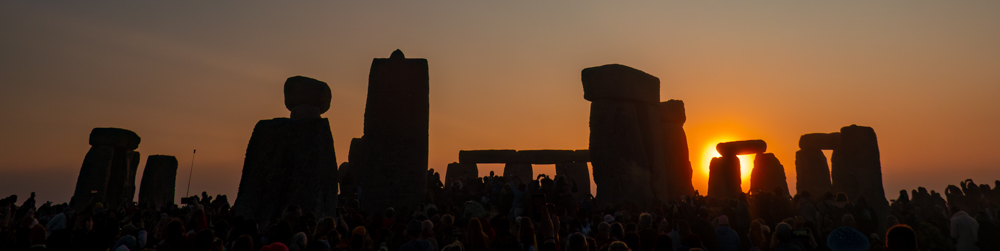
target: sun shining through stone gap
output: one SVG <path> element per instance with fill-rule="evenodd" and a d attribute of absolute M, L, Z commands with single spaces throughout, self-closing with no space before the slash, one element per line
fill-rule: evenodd
<path fill-rule="evenodd" d="M 734 141 L 738 141 L 736 139 L 728 138 L 720 138 L 709 142 L 713 142 L 706 145 L 702 154 L 701 171 L 706 177 L 709 176 L 711 159 L 715 157 L 721 157 L 716 148 L 719 143 Z M 741 188 L 744 192 L 749 191 L 750 185 L 750 176 L 753 166 L 755 155 L 736 155 L 740 160 L 741 184 Z"/>

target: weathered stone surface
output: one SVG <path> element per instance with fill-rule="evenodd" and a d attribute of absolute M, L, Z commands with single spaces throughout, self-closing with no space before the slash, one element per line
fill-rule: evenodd
<path fill-rule="evenodd" d="M 570 162 L 568 163 L 559 163 L 555 164 L 556 171 L 556 175 L 564 176 L 571 185 L 575 185 L 577 191 L 571 195 L 575 201 L 579 201 L 589 197 L 591 189 L 590 188 L 591 181 L 589 172 L 589 168 L 586 162 Z"/>
<path fill-rule="evenodd" d="M 712 158 L 710 165 L 708 196 L 714 198 L 738 198 L 742 191 L 741 186 L 741 169 L 739 158 L 734 155 L 724 155 L 721 157 Z"/>
<path fill-rule="evenodd" d="M 149 155 L 147 159 L 143 174 L 139 191 L 139 203 L 146 203 L 157 208 L 175 203 L 174 202 L 175 187 L 177 174 L 178 162 L 174 156 L 164 155 Z"/>
<path fill-rule="evenodd" d="M 618 64 L 610 64 L 602 66 L 587 68 L 582 71 L 582 79 L 584 91 L 584 98 L 589 101 L 608 100 L 622 100 L 637 101 L 654 104 L 659 102 L 659 79 L 656 77 L 634 68 Z"/>
<path fill-rule="evenodd" d="M 535 164 L 553 164 L 578 161 L 585 161 L 581 159 L 576 159 L 577 155 L 574 150 L 521 150 L 517 152 L 517 159 L 521 162 Z"/>
<path fill-rule="evenodd" d="M 751 171 L 750 192 L 753 193 L 757 193 L 761 191 L 770 193 L 775 191 L 776 188 L 782 189 L 781 190 L 780 196 L 790 197 L 783 165 L 779 161 L 774 155 L 773 153 L 763 153 L 755 155 L 753 170 Z"/>
<path fill-rule="evenodd" d="M 262 120 L 257 123 L 248 145 L 237 198 L 233 207 L 234 214 L 256 220 L 263 225 L 267 225 L 271 219 L 279 217 L 283 209 L 290 205 L 298 205 L 305 211 L 311 211 L 321 217 L 334 215 L 337 203 L 337 164 L 329 122 L 326 118 L 300 119 L 277 118 L 270 120 Z"/>
<path fill-rule="evenodd" d="M 574 151 L 574 160 L 576 160 L 576 162 L 590 162 L 590 151 L 587 149 L 580 149 Z"/>
<path fill-rule="evenodd" d="M 132 198 L 126 196 L 134 194 L 127 191 L 129 187 L 129 183 L 128 179 L 130 176 L 129 172 L 132 165 L 132 161 L 134 152 L 123 148 L 115 148 L 106 191 L 107 191 L 104 201 L 106 205 L 112 208 L 115 208 L 123 202 L 131 202 Z M 134 175 L 130 175 L 133 177 L 132 184 L 132 188 L 134 188 Z"/>
<path fill-rule="evenodd" d="M 686 121 L 686 114 L 684 104 L 682 100 L 677 100 L 671 99 L 671 100 L 660 102 L 659 105 L 661 117 L 661 121 L 664 123 L 679 124 L 683 125 Z"/>
<path fill-rule="evenodd" d="M 861 196 L 865 197 L 869 205 L 880 215 L 887 215 L 889 207 L 888 202 L 885 198 L 882 177 L 878 143 L 875 131 L 870 127 L 853 125 L 841 128 L 841 147 L 834 151 L 832 158 L 831 178 L 834 192 L 844 192 L 851 201 L 857 201 Z"/>
<path fill-rule="evenodd" d="M 640 113 L 635 102 L 616 100 L 602 100 L 591 103 L 590 129 L 591 127 L 590 144 L 591 161 L 593 168 L 593 174 L 597 189 L 596 198 L 600 204 L 609 203 L 616 205 L 624 202 L 635 203 L 639 205 L 645 205 L 653 200 L 652 187 L 650 183 L 650 164 L 646 152 L 642 127 L 639 117 Z"/>
<path fill-rule="evenodd" d="M 349 198 L 356 198 L 357 189 L 361 182 L 362 170 L 364 166 L 364 142 L 363 138 L 353 138 L 349 150 L 348 161 L 341 164 L 338 169 L 338 181 L 340 185 L 340 195 Z"/>
<path fill-rule="evenodd" d="M 139 152 L 132 152 L 132 156 L 129 162 L 129 167 L 125 182 L 125 189 L 123 193 L 123 198 L 127 198 L 127 202 L 132 202 L 135 197 L 136 193 L 136 178 L 137 172 L 141 157 Z"/>
<path fill-rule="evenodd" d="M 329 110 L 331 101 L 331 91 L 328 85 L 324 82 L 312 78 L 300 76 L 295 76 L 287 79 L 284 85 L 284 100 L 286 108 L 291 111 L 291 118 L 295 119 L 300 118 L 319 118 L 319 115 Z"/>
<path fill-rule="evenodd" d="M 459 180 L 474 180 L 479 177 L 479 173 L 477 164 L 473 163 L 460 163 L 457 162 L 448 164 L 446 172 L 445 183 L 445 189 L 450 188 L 450 184 L 454 181 Z"/>
<path fill-rule="evenodd" d="M 808 190 L 811 198 L 816 199 L 821 197 L 824 193 L 832 191 L 830 172 L 826 157 L 822 151 L 818 149 L 803 149 L 796 152 L 796 165 L 797 181 L 796 185 L 797 193 L 801 194 Z"/>
<path fill-rule="evenodd" d="M 377 58 L 373 60 L 370 72 L 367 101 L 365 110 L 364 141 L 365 167 L 362 171 L 361 193 L 359 195 L 363 211 L 379 211 L 391 206 L 395 207 L 408 206 L 413 209 L 418 203 L 426 202 L 428 148 L 429 104 L 429 90 L 428 63 L 426 59 L 406 59 L 402 52 L 397 50 L 390 58 Z"/>
<path fill-rule="evenodd" d="M 694 192 L 692 181 L 692 169 L 686 135 L 683 125 L 686 120 L 684 105 L 681 100 L 669 100 L 659 104 L 659 109 L 661 120 L 663 154 L 666 165 L 665 171 L 658 175 L 654 169 L 652 182 L 658 198 L 662 201 L 667 201 L 672 198 L 677 198 L 686 195 L 692 195 Z"/>
<path fill-rule="evenodd" d="M 759 140 L 748 140 L 728 142 L 719 143 L 716 148 L 720 155 L 725 156 L 739 155 L 750 154 L 757 154 L 766 152 L 767 146 L 766 142 Z"/>
<path fill-rule="evenodd" d="M 834 150 L 839 147 L 840 143 L 840 135 L 839 131 L 834 133 L 812 133 L 803 135 L 800 137 L 799 144 L 800 149 Z"/>
<path fill-rule="evenodd" d="M 520 179 L 521 181 L 526 183 L 535 178 L 533 175 L 533 168 L 531 164 L 527 163 L 506 163 L 503 172 L 503 176 L 512 180 L 515 179 Z"/>
<path fill-rule="evenodd" d="M 127 150 L 133 150 L 137 149 L 141 139 L 135 132 L 126 129 L 116 128 L 93 128 L 90 134 L 89 144 L 93 146 L 109 146 L 117 148 L 124 148 Z"/>
<path fill-rule="evenodd" d="M 517 158 L 517 151 L 512 149 L 505 149 L 501 150 L 461 150 L 459 153 L 459 163 L 498 163 L 519 162 Z"/>
<path fill-rule="evenodd" d="M 111 146 L 99 145 L 95 145 L 90 148 L 84 160 L 77 181 L 74 194 L 70 202 L 71 206 L 78 211 L 87 207 L 90 203 L 102 201 L 105 197 L 111 170 L 112 160 L 114 156 L 115 149 Z"/>

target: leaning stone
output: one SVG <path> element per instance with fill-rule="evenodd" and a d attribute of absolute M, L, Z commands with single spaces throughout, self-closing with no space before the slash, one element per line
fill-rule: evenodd
<path fill-rule="evenodd" d="M 659 87 L 660 82 L 658 78 L 642 71 L 634 68 L 618 64 L 610 64 L 602 66 L 587 68 L 582 71 L 582 79 L 584 90 L 584 98 L 589 101 L 608 100 L 622 100 L 637 101 L 654 104 L 659 102 Z"/>
<path fill-rule="evenodd" d="M 427 192 L 429 108 L 429 86 L 428 63 L 426 59 L 406 58 L 401 51 L 396 50 L 390 58 L 374 58 L 370 70 L 364 122 L 364 144 L 365 166 L 362 170 L 362 181 L 359 195 L 363 210 L 368 212 L 381 211 L 388 207 L 405 207 L 414 208 L 427 200 Z"/>
<path fill-rule="evenodd" d="M 147 159 L 139 191 L 139 203 L 146 203 L 155 208 L 161 208 L 161 207 L 174 204 L 175 185 L 176 181 L 178 162 L 174 156 L 164 155 L 149 155 Z"/>
<path fill-rule="evenodd" d="M 519 162 L 517 158 L 517 150 L 505 149 L 503 150 L 461 150 L 459 153 L 459 163 L 498 163 Z"/>
<path fill-rule="evenodd" d="M 664 158 L 666 162 L 666 168 L 665 173 L 661 180 L 657 180 L 651 181 L 655 184 L 662 184 L 662 190 L 667 192 L 657 192 L 658 198 L 662 201 L 667 201 L 673 198 L 678 198 L 685 195 L 692 195 L 694 192 L 692 181 L 692 176 L 693 170 L 691 165 L 686 135 L 683 126 L 686 119 L 683 100 L 670 100 L 659 103 L 659 109 L 661 120 L 663 152 Z"/>
<path fill-rule="evenodd" d="M 300 76 L 295 76 L 287 79 L 284 85 L 284 100 L 286 108 L 292 112 L 290 117 L 294 119 L 301 118 L 319 118 L 320 114 L 324 113 L 329 110 L 331 101 L 331 91 L 328 85 L 324 82 L 312 78 Z"/>
<path fill-rule="evenodd" d="M 87 153 L 80 171 L 73 196 L 70 202 L 72 208 L 80 212 L 93 202 L 102 202 L 105 197 L 111 170 L 112 161 L 115 149 L 111 146 L 93 145 Z"/>
<path fill-rule="evenodd" d="M 751 173 L 750 189 L 751 193 L 766 192 L 770 193 L 775 192 L 776 188 L 781 190 L 779 196 L 790 197 L 783 165 L 779 161 L 774 155 L 773 153 L 762 153 L 755 156 L 753 169 Z"/>
<path fill-rule="evenodd" d="M 93 146 L 109 146 L 119 148 L 124 148 L 128 150 L 132 150 L 137 149 L 141 139 L 135 132 L 126 129 L 116 128 L 95 128 L 90 132 L 89 143 Z"/>
<path fill-rule="evenodd" d="M 716 148 L 719 154 L 723 156 L 729 156 L 751 154 L 757 154 L 766 152 L 767 146 L 766 142 L 758 139 L 759 140 L 748 140 L 738 141 L 719 143 Z"/>
<path fill-rule="evenodd" d="M 840 135 L 839 131 L 834 133 L 812 133 L 803 135 L 800 137 L 799 144 L 800 149 L 808 149 L 829 150 L 833 150 L 839 147 L 840 143 Z"/>
<path fill-rule="evenodd" d="M 721 157 L 712 158 L 710 165 L 708 196 L 712 198 L 739 198 L 742 192 L 741 183 L 740 159 L 734 155 L 724 155 Z"/>

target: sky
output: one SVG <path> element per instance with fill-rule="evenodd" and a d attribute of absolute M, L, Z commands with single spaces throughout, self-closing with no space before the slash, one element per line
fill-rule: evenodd
<path fill-rule="evenodd" d="M 1000 1 L 857 0 L 663 1 L 188 1 L 102 2 L 0 1 L 0 118 L 0 195 L 38 193 L 38 201 L 67 202 L 72 195 L 93 127 L 121 127 L 141 135 L 139 182 L 148 154 L 176 155 L 179 161 L 176 197 L 185 196 L 193 149 L 198 149 L 190 186 L 191 193 L 227 194 L 231 204 L 236 198 L 246 147 L 256 121 L 289 115 L 283 104 L 283 81 L 298 74 L 327 82 L 333 91 L 331 109 L 322 116 L 330 119 L 338 161 L 346 161 L 351 138 L 362 136 L 369 67 L 373 58 L 385 58 L 399 48 L 409 57 L 428 59 L 430 82 L 429 167 L 441 171 L 464 149 L 588 149 L 590 103 L 583 98 L 580 70 L 610 63 L 625 64 L 661 78 L 660 100 L 683 99 L 687 115 L 686 131 L 694 170 L 693 185 L 704 195 L 707 189 L 707 163 L 716 142 L 762 138 L 784 166 L 790 189 L 795 188 L 795 152 L 800 134 L 835 131 L 852 124 L 872 126 L 878 135 L 884 186 L 890 200 L 901 190 L 923 186 L 938 191 L 971 177 L 979 183 L 1000 179 L 1000 63 Z M 481 165 L 480 172 L 500 171 L 503 165 Z M 536 173 L 554 173 L 553 166 L 536 166 Z"/>

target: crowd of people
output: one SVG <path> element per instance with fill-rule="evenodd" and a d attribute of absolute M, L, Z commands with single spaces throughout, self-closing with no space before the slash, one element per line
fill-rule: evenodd
<path fill-rule="evenodd" d="M 403 207 L 366 212 L 354 195 L 344 194 L 334 215 L 324 216 L 290 205 L 266 226 L 232 213 L 225 195 L 211 197 L 205 193 L 182 200 L 183 204 L 156 208 L 143 203 L 128 203 L 112 208 L 100 203 L 92 203 L 82 210 L 74 210 L 66 204 L 45 203 L 37 206 L 33 195 L 20 204 L 16 195 L 0 200 L 0 250 L 198 250 L 231 251 L 308 250 L 471 251 L 492 250 L 540 251 L 704 250 L 711 251 L 859 250 L 1000 250 L 1000 233 L 996 201 L 1000 200 L 1000 180 L 993 187 L 968 180 L 946 188 L 944 196 L 921 187 L 909 193 L 904 190 L 892 202 L 888 213 L 881 213 L 871 207 L 865 198 L 850 198 L 843 193 L 811 195 L 805 190 L 789 198 L 783 190 L 750 192 L 737 198 L 709 198 L 696 194 L 643 207 L 629 203 L 610 205 L 580 193 L 573 182 L 562 176 L 551 177 L 543 175 L 527 182 L 493 175 L 442 183 L 438 174 L 430 170 L 427 202 L 411 208 Z"/>

